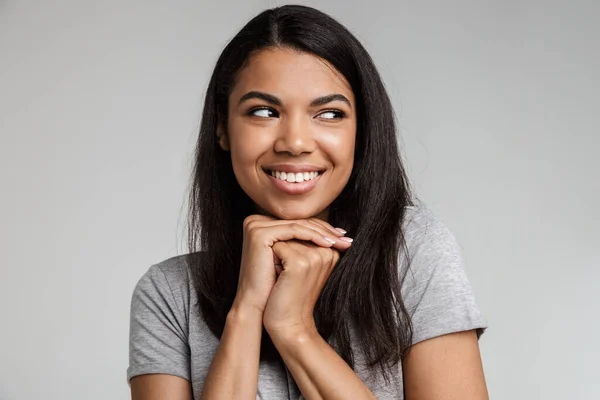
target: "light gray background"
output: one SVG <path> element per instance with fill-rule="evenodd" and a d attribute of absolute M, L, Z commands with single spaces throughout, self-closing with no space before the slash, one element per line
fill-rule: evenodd
<path fill-rule="evenodd" d="M 0 242 L 2 256 L 0 286 L 0 399 L 128 399 L 129 391 L 125 378 L 128 356 L 129 298 L 136 282 L 151 264 L 184 252 L 185 197 L 204 90 L 216 58 L 228 39 L 252 16 L 278 1 L 16 1 L 0 1 Z M 480 343 L 492 399 L 600 399 L 599 341 L 600 237 L 599 85 L 600 77 L 599 3 L 595 1 L 337 1 L 310 2 L 336 17 L 358 35 L 377 62 L 396 107 L 409 174 L 418 193 L 453 230 L 464 248 L 469 277 L 491 327 Z"/>

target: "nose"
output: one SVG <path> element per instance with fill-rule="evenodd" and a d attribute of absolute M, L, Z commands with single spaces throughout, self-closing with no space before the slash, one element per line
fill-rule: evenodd
<path fill-rule="evenodd" d="M 284 152 L 294 156 L 315 151 L 316 147 L 316 143 L 310 124 L 309 117 L 299 115 L 297 116 L 286 118 L 280 125 L 280 130 L 274 146 L 274 151 L 278 153 L 280 152 Z"/>

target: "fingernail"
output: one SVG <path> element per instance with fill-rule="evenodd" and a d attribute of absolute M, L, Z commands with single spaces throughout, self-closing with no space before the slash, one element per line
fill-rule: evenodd
<path fill-rule="evenodd" d="M 341 237 L 340 240 L 345 241 L 351 243 L 353 242 L 353 239 L 349 237 Z"/>
<path fill-rule="evenodd" d="M 330 243 L 333 244 L 337 243 L 335 241 L 335 240 L 332 239 L 328 237 L 324 236 L 324 239 Z"/>
<path fill-rule="evenodd" d="M 335 229 L 343 234 L 346 234 L 347 233 L 344 229 L 340 228 L 335 228 Z"/>

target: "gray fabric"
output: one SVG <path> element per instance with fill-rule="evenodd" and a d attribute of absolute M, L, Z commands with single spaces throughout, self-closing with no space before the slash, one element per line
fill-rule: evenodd
<path fill-rule="evenodd" d="M 130 318 L 129 363 L 127 371 L 127 382 L 136 375 L 155 373 L 176 375 L 191 381 L 195 400 L 199 399 L 202 388 L 219 341 L 193 310 L 198 301 L 190 279 L 188 267 L 183 256 L 177 256 L 150 267 L 137 284 L 132 294 Z M 404 226 L 409 255 L 411 259 L 410 268 L 402 288 L 402 295 L 406 306 L 411 314 L 414 327 L 413 343 L 449 333 L 476 329 L 479 337 L 488 325 L 475 303 L 473 292 L 465 273 L 460 249 L 452 233 L 425 206 L 409 206 L 407 210 Z M 257 399 L 296 399 L 303 398 L 291 375 L 282 363 L 261 361 L 260 366 Z M 396 379 L 386 385 L 381 376 L 367 369 L 360 350 L 353 346 L 356 352 L 356 373 L 374 393 L 378 399 L 404 399 L 401 362 L 394 371 Z M 406 265 L 403 256 L 400 261 L 400 270 L 404 272 Z"/>

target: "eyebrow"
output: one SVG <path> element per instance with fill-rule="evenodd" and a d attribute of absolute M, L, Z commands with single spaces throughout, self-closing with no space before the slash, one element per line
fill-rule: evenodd
<path fill-rule="evenodd" d="M 260 99 L 269 103 L 273 105 L 280 106 L 282 105 L 282 101 L 277 97 L 273 95 L 267 93 L 255 91 L 250 91 L 241 97 L 238 103 L 239 105 L 246 101 L 253 98 Z M 345 103 L 350 107 L 352 107 L 350 101 L 346 97 L 341 94 L 337 93 L 331 94 L 319 97 L 313 100 L 310 104 L 311 107 L 320 106 L 327 104 L 334 101 L 341 101 Z"/>

